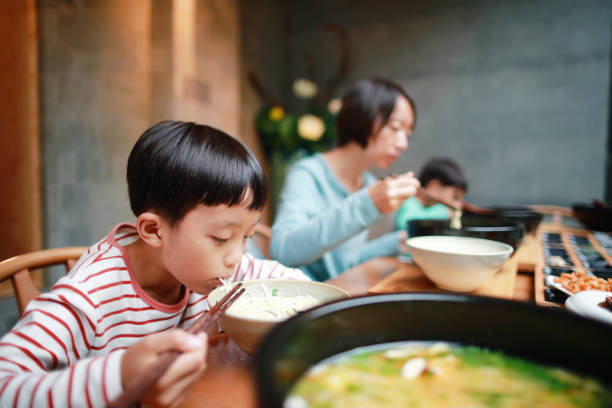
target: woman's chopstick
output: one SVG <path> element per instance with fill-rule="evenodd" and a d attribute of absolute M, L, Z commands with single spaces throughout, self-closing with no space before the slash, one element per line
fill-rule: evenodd
<path fill-rule="evenodd" d="M 124 408 L 131 407 L 146 390 L 155 382 L 182 353 L 179 351 L 173 350 L 165 353 L 158 358 L 146 375 L 123 392 L 118 398 L 111 402 L 110 406 L 116 408 Z M 211 327 L 218 319 L 233 303 L 239 297 L 244 293 L 245 289 L 240 287 L 243 285 L 239 282 L 225 295 L 203 316 L 196 320 L 193 324 L 187 331 L 192 334 L 196 334 L 204 331 Z"/>

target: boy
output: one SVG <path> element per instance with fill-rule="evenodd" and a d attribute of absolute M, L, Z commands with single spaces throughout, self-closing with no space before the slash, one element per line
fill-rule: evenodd
<path fill-rule="evenodd" d="M 419 178 L 422 188 L 432 191 L 450 201 L 461 201 L 467 189 L 467 182 L 461 168 L 456 162 L 449 158 L 440 157 L 442 158 L 433 158 L 428 161 L 421 171 Z M 449 208 L 439 203 L 431 202 L 424 198 L 422 194 L 418 194 L 406 200 L 398 210 L 396 216 L 396 225 L 399 230 L 406 230 L 408 221 L 415 219 L 447 219 L 451 216 Z"/>
<path fill-rule="evenodd" d="M 207 344 L 206 335 L 195 336 L 183 331 L 208 309 L 206 295 L 224 278 L 234 281 L 281 276 L 307 280 L 301 271 L 284 267 L 276 262 L 256 260 L 243 252 L 247 238 L 252 234 L 266 200 L 267 188 L 263 171 L 253 154 L 237 140 L 212 127 L 182 122 L 162 122 L 147 130 L 136 143 L 128 159 L 127 178 L 131 208 L 137 217 L 136 224 L 119 224 L 106 237 L 88 250 L 69 273 L 52 287 L 51 292 L 40 296 L 30 303 L 19 322 L 0 342 L 0 406 L 106 406 L 147 371 L 158 355 L 173 349 L 184 352 L 142 397 L 139 402 L 168 406 L 178 403 L 205 368 Z"/>

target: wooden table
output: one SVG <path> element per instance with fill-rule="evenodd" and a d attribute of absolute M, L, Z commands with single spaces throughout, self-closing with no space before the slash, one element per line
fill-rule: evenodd
<path fill-rule="evenodd" d="M 204 407 L 211 408 L 254 408 L 258 407 L 252 369 L 252 358 L 243 352 L 224 334 L 218 334 L 211 337 L 210 342 L 207 370 L 180 406 L 198 408 Z M 344 289 L 353 296 L 371 293 L 386 293 L 406 289 L 402 282 L 408 281 L 412 285 L 414 291 L 440 291 L 423 274 L 415 265 L 400 263 L 396 258 L 376 258 L 356 267 L 329 281 L 329 283 Z M 522 300 L 533 300 L 533 287 L 517 271 L 518 260 L 513 257 L 477 294 L 497 296 Z"/>
<path fill-rule="evenodd" d="M 379 282 L 367 291 L 371 294 L 376 294 L 400 292 L 444 292 L 428 279 L 419 267 L 415 264 L 409 264 L 407 263 L 402 265 L 390 275 Z M 512 258 L 505 262 L 501 269 L 497 272 L 472 294 L 476 295 L 506 298 L 513 299 L 515 282 L 517 271 L 517 264 L 516 259 Z"/>

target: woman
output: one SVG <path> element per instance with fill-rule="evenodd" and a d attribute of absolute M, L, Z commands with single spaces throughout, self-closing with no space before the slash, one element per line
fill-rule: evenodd
<path fill-rule="evenodd" d="M 408 138 L 414 127 L 416 116 L 415 105 L 406 91 L 392 81 L 384 79 L 365 79 L 357 82 L 345 95 L 337 120 L 339 134 L 338 147 L 328 152 L 303 159 L 292 166 L 287 175 L 280 199 L 271 242 L 271 256 L 287 265 L 299 266 L 315 280 L 322 281 L 333 277 L 354 266 L 371 258 L 398 254 L 400 242 L 406 235 L 398 230 L 368 242 L 368 228 L 384 214 L 393 212 L 408 198 L 417 192 L 419 181 L 410 173 L 378 180 L 366 170 L 372 167 L 387 169 L 408 146 Z"/>

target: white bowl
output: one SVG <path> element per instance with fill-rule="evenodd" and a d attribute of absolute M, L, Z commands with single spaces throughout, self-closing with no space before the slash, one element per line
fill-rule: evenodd
<path fill-rule="evenodd" d="M 409 238 L 406 242 L 410 252 L 418 266 L 422 269 L 426 276 L 442 289 L 451 291 L 466 292 L 473 291 L 485 283 L 503 264 L 509 258 L 513 251 L 512 246 L 499 242 L 485 239 L 455 236 L 418 236 L 420 237 Z"/>
<path fill-rule="evenodd" d="M 334 300 L 348 298 L 349 294 L 345 291 L 332 285 L 318 282 L 286 279 L 268 279 L 264 280 L 251 280 L 242 282 L 244 288 L 254 296 L 261 297 L 265 296 L 263 284 L 268 291 L 273 291 L 279 296 L 291 297 L 302 295 L 311 295 L 321 304 Z M 231 307 L 220 319 L 220 326 L 239 347 L 248 354 L 253 354 L 259 342 L 272 327 L 285 319 L 272 320 L 261 318 L 248 317 L 231 313 Z M 216 304 L 227 291 L 223 286 L 219 286 L 209 293 L 207 300 L 211 307 Z"/>
<path fill-rule="evenodd" d="M 586 290 L 572 295 L 565 301 L 565 305 L 568 310 L 583 316 L 593 318 L 607 323 L 612 325 L 612 312 L 598 305 L 599 303 L 604 302 L 607 296 L 612 296 L 612 292 L 597 290 Z"/>

